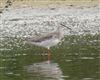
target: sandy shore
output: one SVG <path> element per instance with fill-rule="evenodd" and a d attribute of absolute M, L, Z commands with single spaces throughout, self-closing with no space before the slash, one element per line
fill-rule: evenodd
<path fill-rule="evenodd" d="M 15 8 L 26 7 L 26 6 L 29 7 L 40 7 L 38 8 L 43 7 L 59 7 L 72 6 L 95 6 L 100 5 L 100 0 L 10 0 L 11 2 L 11 7 Z M 4 8 L 7 4 L 7 0 L 0 0 L 0 8 Z"/>

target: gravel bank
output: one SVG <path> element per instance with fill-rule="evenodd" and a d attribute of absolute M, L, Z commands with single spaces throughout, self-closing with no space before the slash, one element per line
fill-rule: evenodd
<path fill-rule="evenodd" d="M 100 9 L 99 7 L 83 8 L 74 8 L 70 7 L 64 8 L 53 8 L 55 9 L 47 8 L 35 8 L 27 7 L 29 8 L 25 8 L 15 9 L 11 8 L 4 10 L 2 14 L 0 14 L 0 37 L 16 37 L 14 36 L 20 37 L 24 37 L 33 36 L 37 34 L 41 35 L 42 34 L 48 33 L 56 30 L 60 23 L 61 23 L 71 28 L 73 30 L 71 31 L 70 31 L 67 29 L 66 28 L 64 29 L 65 35 L 76 34 L 76 35 L 88 33 L 95 34 L 100 32 Z"/>

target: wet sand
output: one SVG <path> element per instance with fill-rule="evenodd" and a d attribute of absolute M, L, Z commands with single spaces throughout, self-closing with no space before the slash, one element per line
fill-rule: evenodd
<path fill-rule="evenodd" d="M 41 7 L 59 7 L 72 6 L 72 7 L 75 6 L 95 6 L 100 5 L 99 1 L 100 3 L 100 0 L 11 0 L 11 4 L 12 2 L 11 7 L 15 8 L 24 7 L 36 7 L 34 8 Z M 7 1 L 5 0 L 0 0 L 0 8 L 4 8 L 7 4 Z"/>

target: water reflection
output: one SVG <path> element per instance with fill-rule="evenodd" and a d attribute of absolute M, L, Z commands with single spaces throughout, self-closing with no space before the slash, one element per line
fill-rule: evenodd
<path fill-rule="evenodd" d="M 36 58 L 40 56 L 38 55 L 31 55 L 33 54 L 23 55 L 21 53 L 20 57 L 18 54 L 17 58 L 15 55 L 13 58 L 11 54 L 11 57 L 5 57 L 5 56 L 1 58 L 0 72 L 0 76 L 1 80 L 98 80 L 100 79 L 99 75 L 100 77 L 100 61 L 99 57 L 100 57 L 99 55 L 71 55 L 65 54 L 67 55 L 60 54 L 58 53 L 55 58 L 52 59 L 55 60 L 49 63 L 48 61 L 43 61 L 39 59 Z M 24 52 L 23 54 L 25 54 Z"/>
<path fill-rule="evenodd" d="M 56 63 L 45 61 L 44 62 L 36 63 L 35 63 L 31 65 L 29 65 L 25 67 L 27 70 L 27 71 L 31 76 L 36 77 L 36 76 L 39 77 L 43 78 L 45 80 L 65 80 L 61 77 L 63 77 L 63 74 L 58 64 Z"/>

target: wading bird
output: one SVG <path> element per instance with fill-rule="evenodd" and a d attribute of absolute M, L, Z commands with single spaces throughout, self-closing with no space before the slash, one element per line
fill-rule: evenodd
<path fill-rule="evenodd" d="M 34 38 L 26 38 L 26 42 L 34 45 L 41 46 L 47 48 L 48 52 L 48 61 L 50 61 L 51 57 L 50 47 L 54 46 L 61 42 L 63 37 L 64 37 L 64 34 L 63 27 L 65 27 L 70 30 L 72 30 L 72 29 L 68 27 L 63 24 L 60 24 L 60 26 L 58 26 L 56 31 L 54 32 L 49 33 L 45 35 Z"/>

